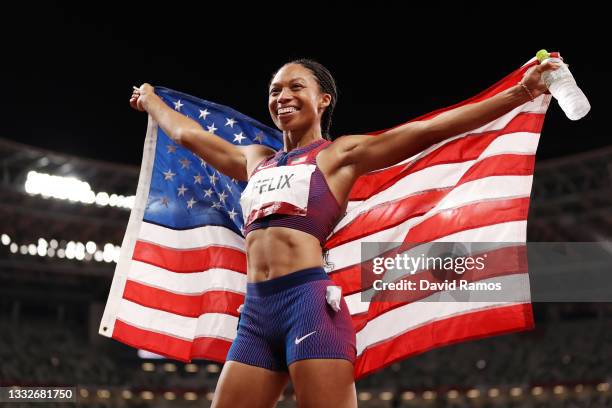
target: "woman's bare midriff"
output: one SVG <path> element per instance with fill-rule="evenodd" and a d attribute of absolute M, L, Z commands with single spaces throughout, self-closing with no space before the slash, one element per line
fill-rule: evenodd
<path fill-rule="evenodd" d="M 269 227 L 251 231 L 247 236 L 246 241 L 247 263 L 247 282 L 258 282 L 280 277 L 299 270 L 323 265 L 322 250 L 318 239 L 312 235 L 298 230 L 281 227 Z"/>

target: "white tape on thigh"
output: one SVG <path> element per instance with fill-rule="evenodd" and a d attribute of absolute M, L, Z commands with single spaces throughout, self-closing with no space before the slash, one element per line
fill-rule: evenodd
<path fill-rule="evenodd" d="M 326 291 L 326 298 L 327 302 L 332 308 L 336 312 L 340 310 L 340 305 L 342 294 L 340 286 L 327 286 Z"/>

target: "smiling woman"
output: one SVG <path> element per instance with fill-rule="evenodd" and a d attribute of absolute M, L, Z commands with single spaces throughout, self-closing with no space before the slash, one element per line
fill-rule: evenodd
<path fill-rule="evenodd" d="M 520 83 L 487 99 L 447 111 L 425 122 L 412 122 L 374 136 L 356 135 L 332 138 L 329 133 L 337 92 L 333 77 L 321 64 L 308 60 L 298 60 L 286 64 L 277 71 L 270 82 L 268 108 L 273 121 L 283 133 L 284 148 L 276 152 L 260 145 L 236 146 L 202 129 L 199 124 L 167 106 L 147 83 L 134 90 L 130 103 L 135 109 L 148 112 L 164 131 L 178 143 L 196 153 L 219 171 L 248 183 L 241 197 L 247 258 L 247 290 L 236 336 L 229 351 L 214 397 L 213 407 L 270 407 L 275 405 L 288 380 L 292 379 L 299 407 L 357 407 L 353 373 L 356 350 L 355 330 L 344 299 L 334 298 L 334 285 L 323 268 L 322 246 L 346 208 L 350 191 L 357 178 L 364 173 L 393 165 L 432 145 L 452 136 L 484 125 L 545 92 L 540 73 L 557 68 L 552 64 L 536 65 L 526 72 Z"/>

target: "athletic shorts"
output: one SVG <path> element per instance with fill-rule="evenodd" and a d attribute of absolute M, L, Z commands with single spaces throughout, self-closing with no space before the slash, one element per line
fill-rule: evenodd
<path fill-rule="evenodd" d="M 354 363 L 356 354 L 355 333 L 346 303 L 341 299 L 340 310 L 335 312 L 326 300 L 326 287 L 334 285 L 322 267 L 315 267 L 302 270 L 269 280 L 255 283 L 247 283 L 247 291 L 243 308 L 240 317 L 237 333 L 226 359 L 276 371 L 288 371 L 288 366 L 295 361 L 307 359 L 344 359 Z"/>

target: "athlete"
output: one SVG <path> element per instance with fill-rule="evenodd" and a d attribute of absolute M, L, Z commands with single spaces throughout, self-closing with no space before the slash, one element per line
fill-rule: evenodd
<path fill-rule="evenodd" d="M 195 121 L 168 107 L 154 92 L 154 88 L 146 83 L 133 91 L 129 104 L 135 109 L 148 112 L 159 125 L 174 141 L 195 153 L 227 176 L 248 182 L 241 198 L 245 227 L 247 263 L 247 290 L 236 337 L 230 349 L 215 392 L 212 407 L 274 407 L 290 378 L 294 386 L 298 407 L 321 407 L 352 408 L 357 406 L 354 378 L 355 334 L 347 306 L 342 298 L 339 304 L 329 300 L 329 287 L 334 285 L 323 268 L 322 248 L 326 238 L 345 211 L 349 193 L 357 178 L 365 173 L 393 165 L 447 138 L 482 126 L 548 91 L 541 77 L 543 71 L 558 69 L 557 65 L 550 63 L 530 67 L 518 84 L 486 100 L 453 109 L 426 121 L 415 121 L 376 135 L 350 135 L 333 139 L 329 135 L 337 94 L 334 79 L 327 69 L 315 61 L 302 59 L 285 64 L 273 76 L 269 86 L 268 108 L 273 122 L 283 133 L 284 148 L 276 152 L 262 145 L 237 146 L 205 130 Z"/>

